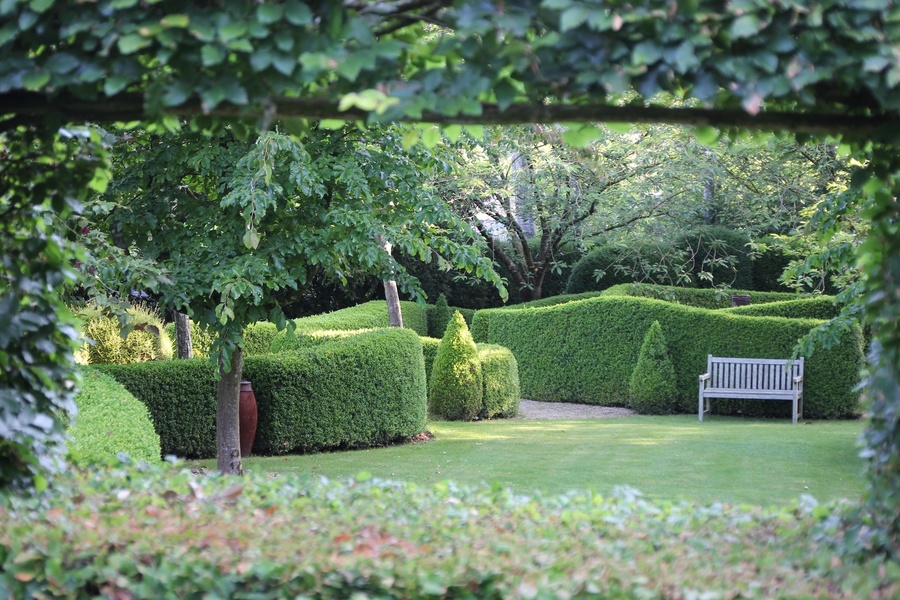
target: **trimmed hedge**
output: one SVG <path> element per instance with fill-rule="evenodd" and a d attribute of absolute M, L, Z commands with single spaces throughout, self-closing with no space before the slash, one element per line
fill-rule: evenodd
<path fill-rule="evenodd" d="M 675 371 L 670 359 L 665 337 L 662 331 L 659 321 L 654 321 L 647 333 L 641 347 L 637 363 L 630 377 L 628 390 L 629 394 L 628 406 L 642 414 L 665 414 L 673 412 L 677 395 L 675 383 Z"/>
<path fill-rule="evenodd" d="M 837 316 L 840 312 L 840 306 L 836 304 L 834 296 L 817 296 L 813 297 L 773 302 L 762 304 L 732 307 L 721 310 L 725 312 L 746 316 L 770 316 L 790 318 L 798 318 L 824 320 L 829 320 Z"/>
<path fill-rule="evenodd" d="M 371 301 L 356 306 L 324 314 L 301 318 L 294 320 L 296 328 L 294 340 L 284 331 L 278 332 L 272 341 L 270 350 L 275 353 L 290 351 L 308 346 L 303 334 L 320 331 L 341 331 L 383 328 L 389 326 L 386 301 Z M 411 329 L 422 336 L 428 335 L 426 309 L 413 302 L 404 301 L 400 303 L 405 328 Z"/>
<path fill-rule="evenodd" d="M 471 420 L 478 416 L 484 408 L 483 399 L 484 387 L 478 351 L 462 316 L 459 312 L 454 312 L 434 360 L 428 394 L 429 411 L 436 416 L 450 420 Z"/>
<path fill-rule="evenodd" d="M 653 298 L 690 306 L 712 309 L 731 308 L 731 296 L 741 294 L 750 295 L 751 305 L 764 304 L 773 302 L 793 300 L 812 297 L 808 294 L 787 293 L 779 292 L 762 292 L 738 289 L 730 290 L 688 288 L 672 286 L 660 286 L 649 284 L 622 284 L 610 288 L 602 292 L 602 296 L 624 296 Z"/>
<path fill-rule="evenodd" d="M 252 323 L 244 328 L 242 334 L 244 343 L 243 348 L 244 356 L 267 354 L 271 352 L 271 348 L 272 342 L 278 332 L 277 327 L 274 323 L 266 322 L 260 322 Z"/>
<path fill-rule="evenodd" d="M 81 385 L 74 399 L 78 413 L 66 430 L 69 441 L 68 447 L 73 460 L 80 465 L 116 459 L 118 453 L 123 452 L 129 455 L 134 461 L 159 462 L 161 457 L 160 437 L 155 430 L 146 406 L 138 400 L 113 378 L 92 368 L 84 367 L 81 371 Z"/>
<path fill-rule="evenodd" d="M 763 317 L 748 317 L 643 298 L 601 296 L 557 306 L 530 310 L 488 309 L 476 313 L 474 329 L 485 335 L 485 341 L 510 348 L 518 361 L 523 396 L 539 400 L 580 402 L 590 404 L 624 405 L 627 398 L 627 386 L 645 334 L 654 320 L 658 320 L 666 333 L 676 373 L 679 410 L 692 413 L 696 408 L 697 376 L 705 371 L 707 354 L 756 358 L 790 356 L 797 341 L 822 321 Z M 844 335 L 839 345 L 830 349 L 819 348 L 806 364 L 805 415 L 809 418 L 834 418 L 853 417 L 859 415 L 859 394 L 853 390 L 859 379 L 859 370 L 863 363 L 862 334 L 858 329 Z M 712 403 L 713 411 L 719 413 L 785 417 L 789 415 L 789 403 L 718 400 Z"/>
<path fill-rule="evenodd" d="M 427 307 L 426 313 L 428 324 L 428 335 L 432 337 L 442 338 L 453 313 L 448 304 L 445 294 L 441 293 L 433 306 Z"/>
<path fill-rule="evenodd" d="M 485 419 L 515 417 L 519 410 L 519 401 L 521 396 L 518 369 L 518 364 L 513 353 L 506 348 L 493 344 L 476 344 L 482 368 L 482 376 L 484 387 L 483 400 L 485 408 L 479 416 Z M 441 342 L 439 338 L 421 337 L 429 390 L 434 360 Z"/>
<path fill-rule="evenodd" d="M 414 332 L 405 329 L 387 328 L 335 340 L 291 354 L 248 357 L 244 363 L 243 378 L 252 382 L 258 405 L 259 417 L 254 454 L 278 454 L 382 445 L 411 437 L 424 429 L 427 403 L 421 344 Z M 207 360 L 194 359 L 166 362 L 102 367 L 147 405 L 161 438 L 164 453 L 193 458 L 215 457 L 215 404 L 216 382 L 214 365 Z"/>
<path fill-rule="evenodd" d="M 521 395 L 517 361 L 510 350 L 501 346 L 492 344 L 477 344 L 478 355 L 481 365 L 483 384 L 483 409 L 479 417 L 487 419 L 501 417 L 514 417 L 518 414 Z"/>

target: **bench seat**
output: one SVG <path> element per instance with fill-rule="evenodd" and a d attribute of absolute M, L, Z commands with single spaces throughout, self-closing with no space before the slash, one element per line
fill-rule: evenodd
<path fill-rule="evenodd" d="M 804 359 L 756 359 L 732 357 L 716 357 L 708 354 L 707 372 L 699 376 L 698 420 L 702 422 L 704 413 L 710 411 L 709 398 L 752 400 L 779 400 L 792 402 L 792 421 L 795 425 L 802 416 L 803 384 Z"/>

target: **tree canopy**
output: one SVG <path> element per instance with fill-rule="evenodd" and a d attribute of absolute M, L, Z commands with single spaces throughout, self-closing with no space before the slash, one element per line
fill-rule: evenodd
<path fill-rule="evenodd" d="M 71 273 L 68 248 L 46 224 L 46 212 L 77 212 L 88 185 L 104 187 L 103 151 L 98 142 L 80 154 L 72 143 L 61 149 L 57 129 L 71 122 L 139 121 L 147 126 L 167 125 L 178 115 L 190 115 L 197 126 L 213 125 L 216 118 L 250 118 L 265 130 L 276 119 L 290 120 L 298 132 L 308 125 L 299 119 L 407 120 L 458 123 L 577 121 L 586 136 L 596 121 L 668 122 L 727 128 L 740 127 L 841 136 L 859 163 L 846 204 L 873 223 L 858 253 L 866 311 L 876 337 L 867 384 L 871 422 L 866 436 L 872 511 L 864 532 L 870 547 L 897 547 L 900 535 L 900 361 L 900 269 L 898 121 L 900 70 L 894 54 L 900 38 L 900 6 L 891 0 L 831 0 L 810 4 L 786 0 L 742 0 L 726 3 L 709 0 L 607 2 L 588 5 L 575 0 L 459 1 L 453 3 L 401 0 L 306 3 L 296 0 L 263 4 L 241 0 L 186 3 L 173 0 L 100 0 L 93 2 L 6 0 L 0 2 L 0 131 L 4 132 L 1 197 L 4 279 L 0 303 L 12 334 L 2 338 L 2 480 L 7 481 L 45 454 L 42 446 L 60 431 L 51 414 L 67 402 L 68 321 L 51 288 Z M 701 107 L 672 107 L 653 104 L 658 92 L 701 102 Z"/>

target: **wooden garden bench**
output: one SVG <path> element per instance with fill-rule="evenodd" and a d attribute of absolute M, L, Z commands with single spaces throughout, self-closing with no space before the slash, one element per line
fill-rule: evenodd
<path fill-rule="evenodd" d="M 792 402 L 792 421 L 795 425 L 802 416 L 804 357 L 795 360 L 785 359 L 764 359 L 716 357 L 709 354 L 707 372 L 699 376 L 699 396 L 698 413 L 699 421 L 703 421 L 703 414 L 710 411 L 709 398 L 725 398 L 755 400 L 783 400 Z"/>

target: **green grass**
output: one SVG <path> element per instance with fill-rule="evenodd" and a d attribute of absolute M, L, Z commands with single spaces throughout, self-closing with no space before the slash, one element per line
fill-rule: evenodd
<path fill-rule="evenodd" d="M 865 424 L 861 421 L 820 421 L 794 426 L 790 422 L 719 417 L 698 424 L 695 417 L 681 415 L 595 420 L 545 421 L 431 422 L 429 427 L 436 439 L 426 443 L 356 451 L 281 457 L 251 457 L 244 460 L 245 471 L 276 473 L 313 473 L 341 479 L 365 471 L 378 478 L 411 481 L 426 485 L 446 480 L 469 484 L 497 482 L 520 492 L 542 491 L 551 493 L 590 488 L 605 494 L 620 484 L 635 487 L 651 498 L 768 505 L 786 503 L 806 493 L 821 501 L 843 498 L 857 499 L 863 491 L 862 463 L 855 444 Z M 215 469 L 214 460 L 190 464 Z"/>

